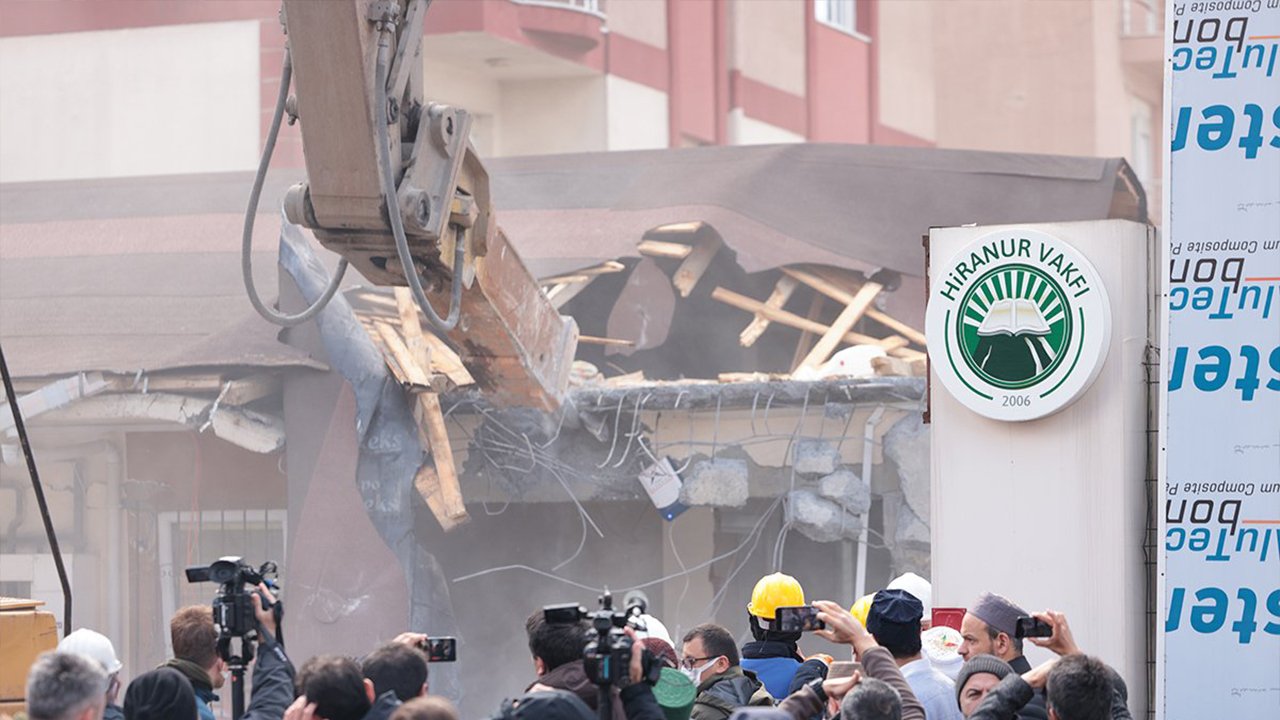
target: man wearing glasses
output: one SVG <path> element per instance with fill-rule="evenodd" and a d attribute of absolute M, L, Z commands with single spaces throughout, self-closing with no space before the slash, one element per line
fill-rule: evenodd
<path fill-rule="evenodd" d="M 725 628 L 711 624 L 704 624 L 694 628 L 683 637 L 680 670 L 696 685 L 697 693 L 690 720 L 727 720 L 735 709 L 745 706 L 773 706 L 774 700 L 754 674 L 741 668 L 739 652 L 733 637 Z"/>

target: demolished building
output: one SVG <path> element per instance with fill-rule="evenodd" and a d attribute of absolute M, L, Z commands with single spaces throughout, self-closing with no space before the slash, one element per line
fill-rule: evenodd
<path fill-rule="evenodd" d="M 592 602 L 599 589 L 640 590 L 673 630 L 712 618 L 737 631 L 746 628 L 742 606 L 756 577 L 784 565 L 812 595 L 848 601 L 904 569 L 928 574 L 929 515 L 922 235 L 935 225 L 1147 217 L 1143 193 L 1124 161 L 895 148 L 799 145 L 512 158 L 490 162 L 500 222 L 554 306 L 577 322 L 582 337 L 561 407 L 550 413 L 510 406 L 486 384 L 484 358 L 429 334 L 411 305 L 389 289 L 351 286 L 314 322 L 278 334 L 242 300 L 234 251 L 248 177 L 237 175 L 0 186 L 0 339 L 26 398 L 23 402 L 72 554 L 77 588 L 106 576 L 126 577 L 127 599 L 99 589 L 76 597 L 84 611 L 124 641 L 129 664 L 144 668 L 164 655 L 163 619 L 178 605 L 204 600 L 209 590 L 181 582 L 179 568 L 228 554 L 279 561 L 291 611 L 290 648 L 300 658 L 319 651 L 357 653 L 405 628 L 460 636 L 462 668 L 492 653 L 523 654 L 522 619 L 542 603 Z M 13 512 L 2 518 L 5 579 L 30 577 L 26 594 L 52 597 L 21 465 L 5 464 L 0 489 L 14 496 Z M 325 259 L 296 228 L 281 230 L 281 307 L 302 307 L 327 281 Z M 264 201 L 254 258 L 260 287 L 273 276 L 278 196 Z M 476 713 L 493 705 L 488 689 L 465 688 Z M 440 672 L 432 687 L 461 693 L 456 676 Z M 292 177 L 268 182 L 278 194 Z"/>

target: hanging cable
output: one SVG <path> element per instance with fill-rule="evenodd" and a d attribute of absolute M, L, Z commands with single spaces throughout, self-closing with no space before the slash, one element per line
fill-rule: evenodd
<path fill-rule="evenodd" d="M 381 188 L 398 255 L 409 287 L 416 302 L 431 326 L 440 333 L 450 332 L 458 323 L 461 307 L 462 277 L 465 261 L 465 230 L 459 225 L 455 231 L 454 258 L 449 310 L 445 318 L 441 318 L 428 301 L 411 254 L 396 201 L 395 182 L 390 152 L 388 107 L 389 101 L 387 85 L 389 78 L 390 39 L 395 27 L 393 20 L 385 17 L 378 22 L 379 38 L 376 58 L 375 79 L 376 93 L 375 124 Z"/>
<path fill-rule="evenodd" d="M 345 258 L 340 259 L 334 276 L 319 298 L 302 312 L 291 315 L 281 313 L 269 307 L 261 300 L 254 283 L 251 261 L 253 231 L 260 198 L 269 164 L 273 154 L 285 109 L 291 81 L 291 54 L 286 46 L 279 91 L 266 141 L 251 191 L 243 227 L 241 263 L 243 280 L 250 303 L 263 318 L 275 324 L 288 327 L 298 325 L 312 319 L 327 305 L 339 288 L 349 263 Z"/>

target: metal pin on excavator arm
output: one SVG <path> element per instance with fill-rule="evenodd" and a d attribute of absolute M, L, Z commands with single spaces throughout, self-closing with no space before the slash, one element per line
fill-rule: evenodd
<path fill-rule="evenodd" d="M 375 284 L 411 287 L 426 318 L 452 341 L 476 382 L 499 402 L 553 409 L 559 406 L 577 344 L 577 324 L 557 313 L 495 222 L 487 173 L 469 140 L 471 117 L 465 110 L 424 100 L 421 52 L 428 0 L 283 0 L 283 8 L 296 97 L 289 108 L 301 125 L 308 179 L 286 193 L 284 212 L 289 221 L 310 228 L 321 245 L 340 254 Z M 406 258 L 414 271 L 406 274 Z"/>

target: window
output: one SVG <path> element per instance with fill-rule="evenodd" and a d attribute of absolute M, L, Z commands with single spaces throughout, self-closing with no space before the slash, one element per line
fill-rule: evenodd
<path fill-rule="evenodd" d="M 189 512 L 163 512 L 158 514 L 161 587 L 161 600 L 166 624 L 177 608 L 192 604 L 208 604 L 218 588 L 212 583 L 187 583 L 183 569 L 192 565 L 205 565 L 223 556 L 240 556 L 256 568 L 268 559 L 277 563 L 283 585 L 285 568 L 286 511 L 281 509 L 240 510 Z"/>
<path fill-rule="evenodd" d="M 814 0 L 815 6 L 815 16 L 818 21 L 851 34 L 857 33 L 857 17 L 855 0 Z"/>

